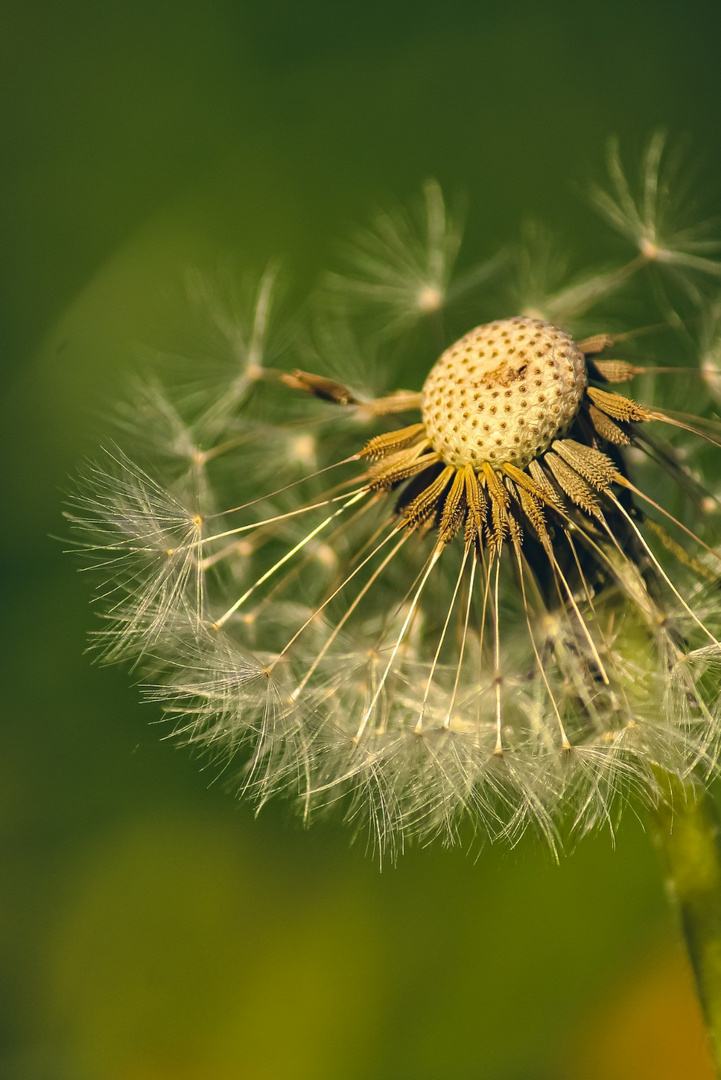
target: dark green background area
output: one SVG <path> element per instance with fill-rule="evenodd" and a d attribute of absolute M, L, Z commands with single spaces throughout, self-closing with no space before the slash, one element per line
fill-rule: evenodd
<path fill-rule="evenodd" d="M 0 1077 L 4 1080 L 313 1080 L 456 1080 L 570 1080 L 643 1075 L 630 1039 L 610 1073 L 599 1062 L 604 1010 L 676 946 L 653 851 L 630 816 L 613 849 L 607 836 L 589 839 L 559 867 L 530 839 L 515 852 L 487 851 L 476 862 L 459 852 L 415 851 L 382 873 L 339 825 L 321 824 L 305 832 L 280 804 L 255 818 L 183 752 L 173 750 L 124 672 L 94 668 L 82 651 L 93 622 L 87 584 L 62 550 L 62 492 L 77 461 L 104 437 L 106 406 L 148 350 L 178 343 L 183 275 L 189 266 L 259 268 L 281 251 L 301 290 L 310 284 L 340 235 L 378 199 L 410 196 L 429 175 L 469 201 L 468 257 L 484 257 L 516 234 L 524 217 L 542 217 L 565 239 L 577 264 L 614 255 L 615 243 L 594 219 L 582 196 L 589 180 L 602 178 L 606 139 L 616 133 L 630 161 L 658 126 L 689 141 L 710 192 L 718 188 L 721 9 L 715 2 L 639 0 L 582 6 L 575 2 L 342 3 L 320 0 L 29 3 L 5 0 L 0 17 L 0 361 L 3 378 L 3 677 L 0 770 Z M 666 987 L 681 1026 L 689 988 L 682 977 Z M 688 1071 L 690 1033 L 679 1026 Z"/>

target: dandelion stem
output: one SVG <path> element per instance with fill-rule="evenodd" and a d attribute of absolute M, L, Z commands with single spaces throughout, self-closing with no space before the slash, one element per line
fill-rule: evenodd
<path fill-rule="evenodd" d="M 665 864 L 667 890 L 672 904 L 678 912 L 716 1067 L 717 1075 L 721 1078 L 721 822 L 712 795 L 701 785 L 689 780 L 684 781 L 665 773 L 659 777 L 666 796 L 655 810 L 653 830 Z"/>

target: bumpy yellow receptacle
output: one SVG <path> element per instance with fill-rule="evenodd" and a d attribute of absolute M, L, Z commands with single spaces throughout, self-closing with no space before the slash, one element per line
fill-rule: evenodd
<path fill-rule="evenodd" d="M 429 374 L 423 388 L 423 419 L 430 442 L 445 463 L 458 467 L 468 464 L 479 467 L 484 460 L 493 464 L 510 463 L 523 469 L 531 460 L 548 449 L 554 439 L 566 431 L 577 414 L 587 383 L 586 364 L 582 351 L 565 331 L 538 319 L 519 317 L 486 324 L 470 331 L 443 353 Z"/>

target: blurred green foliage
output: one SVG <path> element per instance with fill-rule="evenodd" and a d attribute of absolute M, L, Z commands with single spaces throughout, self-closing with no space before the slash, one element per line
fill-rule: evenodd
<path fill-rule="evenodd" d="M 640 828 L 629 818 L 614 850 L 606 837 L 591 839 L 559 867 L 529 839 L 513 854 L 416 851 L 382 874 L 342 828 L 322 823 L 307 833 L 277 805 L 256 820 L 186 754 L 171 751 L 123 673 L 92 668 L 82 651 L 92 622 L 83 581 L 62 552 L 61 492 L 76 461 L 103 437 L 105 405 L 151 348 L 184 348 L 183 275 L 188 266 L 257 268 L 281 251 L 302 290 L 332 251 L 334 238 L 389 192 L 405 198 L 429 174 L 470 200 L 468 247 L 479 257 L 515 235 L 524 216 L 542 216 L 562 232 L 576 260 L 605 258 L 614 248 L 577 194 L 602 173 L 605 139 L 614 132 L 633 156 L 658 125 L 691 137 L 711 189 L 721 169 L 721 142 L 709 119 L 719 115 L 721 9 L 709 0 L 616 0 L 582 9 L 570 0 L 451 0 L 442 7 L 427 2 L 234 0 L 30 4 L 6 0 L 0 19 L 0 336 L 3 377 L 4 628 L 3 749 L 0 765 L 0 1001 L 0 1076 L 5 1080 L 359 1080 L 468 1078 L 567 1080 L 585 1077 L 659 1076 L 674 1055 L 633 1059 L 633 1047 L 651 1038 L 638 1008 L 638 1041 L 600 1018 L 622 986 L 646 986 L 644 970 L 676 1023 L 688 1077 L 706 1075 L 696 1016 L 685 976 L 653 959 L 675 946 L 654 857 Z"/>

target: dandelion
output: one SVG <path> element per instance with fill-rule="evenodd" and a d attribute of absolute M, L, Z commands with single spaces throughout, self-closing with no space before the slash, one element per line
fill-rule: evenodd
<path fill-rule="evenodd" d="M 289 793 L 305 817 L 335 805 L 393 856 L 410 840 L 516 839 L 531 826 L 557 851 L 565 838 L 603 823 L 613 830 L 625 804 L 677 815 L 708 855 L 716 841 L 692 808 L 699 781 L 717 774 L 721 725 L 721 628 L 718 466 L 721 430 L 712 413 L 719 386 L 717 300 L 697 309 L 703 329 L 698 356 L 688 358 L 689 335 L 649 350 L 640 327 L 610 328 L 593 308 L 628 289 L 642 271 L 664 271 L 699 306 L 721 265 L 710 257 L 717 246 L 700 227 L 674 224 L 660 137 L 654 137 L 645 156 L 638 200 L 613 149 L 609 163 L 613 193 L 594 193 L 601 213 L 638 249 L 629 263 L 565 279 L 565 264 L 539 229 L 526 236 L 505 310 L 456 335 L 444 329 L 461 294 L 485 313 L 489 298 L 473 290 L 510 265 L 497 257 L 454 277 L 461 234 L 435 184 L 426 185 L 421 215 L 381 214 L 359 240 L 355 278 L 332 278 L 335 301 L 329 308 L 327 288 L 301 334 L 279 319 L 276 270 L 267 271 L 241 304 L 220 304 L 195 280 L 193 293 L 209 304 L 226 360 L 199 363 L 171 389 L 148 379 L 119 411 L 120 436 L 133 450 L 113 449 L 84 472 L 70 517 L 81 535 L 80 547 L 107 582 L 99 598 L 105 622 L 95 641 L 106 660 L 129 660 L 144 673 L 147 697 L 161 704 L 181 741 L 207 752 L 260 805 L 277 792 Z M 683 842 L 664 843 L 684 914 L 692 923 L 700 893 L 684 894 Z M 714 975 L 715 936 L 704 932 L 690 946 L 702 994 Z M 440 315 L 429 335 L 448 334 L 434 356 L 417 335 L 425 320 Z M 394 384 L 401 342 L 410 342 L 417 358 Z M 704 894 L 707 912 L 719 907 L 710 885 Z M 663 293 L 662 312 L 680 318 Z"/>
<path fill-rule="evenodd" d="M 629 357 L 627 336 L 596 331 L 577 341 L 573 328 L 599 298 L 623 287 L 650 258 L 561 286 L 557 259 L 523 260 L 515 294 L 533 284 L 533 304 L 466 332 L 433 362 L 419 390 L 388 389 L 374 396 L 351 328 L 340 333 L 337 312 L 315 333 L 317 361 L 336 350 L 356 358 L 355 382 L 284 364 L 275 340 L 293 340 L 276 325 L 276 271 L 263 275 L 243 320 L 215 304 L 214 324 L 230 349 L 232 363 L 212 394 L 203 371 L 171 393 L 151 379 L 120 412 L 123 433 L 133 432 L 138 466 L 122 450 L 88 469 L 72 518 L 109 581 L 102 597 L 105 623 L 96 640 L 108 660 L 129 658 L 147 672 L 149 697 L 162 703 L 183 741 L 211 752 L 261 804 L 276 791 L 290 791 L 305 813 L 340 802 L 349 819 L 368 822 L 379 847 L 397 852 L 410 836 L 455 842 L 468 824 L 479 836 L 516 838 L 533 825 L 557 848 L 562 822 L 579 833 L 601 821 L 612 826 L 629 795 L 652 804 L 664 797 L 661 777 L 715 772 L 720 725 L 717 685 L 721 659 L 715 493 L 683 458 L 693 438 L 715 451 L 720 444 L 714 422 L 629 396 L 626 384 L 652 385 L 670 368 Z M 460 239 L 435 184 L 424 189 L 425 228 L 414 233 L 410 217 L 378 216 L 362 244 L 365 274 L 360 297 L 391 312 L 386 327 L 403 335 L 411 320 L 455 292 L 452 270 Z M 646 154 L 643 204 L 636 209 L 614 156 L 612 172 L 624 220 L 660 244 L 659 140 Z M 597 195 L 607 216 L 620 228 L 621 212 Z M 696 390 L 714 384 L 706 361 Z"/>

